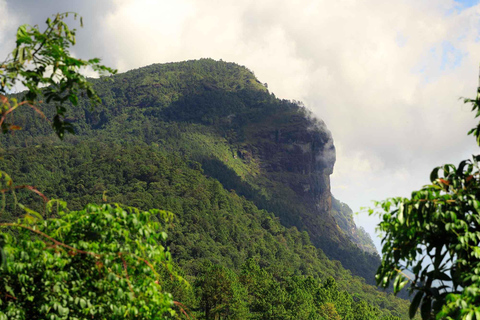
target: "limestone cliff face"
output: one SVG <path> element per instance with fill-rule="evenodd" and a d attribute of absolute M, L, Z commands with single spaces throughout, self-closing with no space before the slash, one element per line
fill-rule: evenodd
<path fill-rule="evenodd" d="M 278 111 L 263 121 L 247 124 L 242 128 L 245 139 L 239 154 L 255 159 L 260 168 L 260 174 L 250 179 L 250 183 L 258 186 L 269 196 L 265 202 L 257 201 L 258 205 L 277 214 L 285 225 L 291 225 L 308 232 L 313 243 L 320 248 L 332 258 L 340 260 L 345 267 L 355 270 L 354 265 L 364 259 L 361 252 L 367 252 L 376 256 L 376 251 L 371 240 L 365 232 L 355 226 L 352 210 L 332 197 L 330 186 L 330 175 L 332 174 L 336 158 L 333 138 L 323 121 L 317 119 L 302 107 L 298 106 L 287 111 Z M 360 275 L 371 274 L 373 270 L 365 271 Z"/>
<path fill-rule="evenodd" d="M 318 127 L 314 126 L 318 121 L 309 119 L 304 115 L 277 115 L 277 117 L 284 116 L 286 121 L 272 126 L 252 125 L 249 131 L 248 141 L 255 141 L 251 153 L 258 158 L 261 166 L 265 173 L 275 180 L 281 178 L 275 173 L 280 173 L 289 178 L 281 181 L 289 186 L 299 197 L 320 202 L 324 199 L 324 194 L 329 195 L 330 182 L 328 177 L 333 171 L 335 159 L 335 149 L 331 135 L 322 122 L 323 130 Z M 325 203 L 322 209 L 327 210 L 331 209 L 331 204 Z"/>
<path fill-rule="evenodd" d="M 268 179 L 262 184 L 271 192 L 273 201 L 289 211 L 284 214 L 280 214 L 281 219 L 286 222 L 308 231 L 313 241 L 319 243 L 326 242 L 325 235 L 331 236 L 335 239 L 341 241 L 345 236 L 346 231 L 339 228 L 332 214 L 332 196 L 330 190 L 330 175 L 333 171 L 335 160 L 335 149 L 333 139 L 323 121 L 316 119 L 301 106 L 294 112 L 277 113 L 271 118 L 261 124 L 255 123 L 248 125 L 245 130 L 248 143 L 243 148 L 243 153 L 247 153 L 257 160 L 261 169 L 262 176 Z"/>
<path fill-rule="evenodd" d="M 255 147 L 262 168 L 270 179 L 280 182 L 294 191 L 296 196 L 316 206 L 321 211 L 326 212 L 331 209 L 329 176 L 333 171 L 335 156 L 335 150 L 332 138 L 328 131 L 322 131 L 312 127 L 311 121 L 304 116 L 291 116 L 287 124 L 274 127 L 264 127 L 260 126 L 252 132 L 252 136 L 247 140 L 258 141 Z"/>

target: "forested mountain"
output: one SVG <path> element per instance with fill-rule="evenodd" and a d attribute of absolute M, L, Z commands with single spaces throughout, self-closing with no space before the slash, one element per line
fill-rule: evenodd
<path fill-rule="evenodd" d="M 166 279 L 168 288 L 195 313 L 208 319 L 217 315 L 230 319 L 379 319 L 393 316 L 405 318 L 407 303 L 375 290 L 373 276 L 380 261 L 367 234 L 355 226 L 350 208 L 331 196 L 329 178 L 335 162 L 335 151 L 332 138 L 324 123 L 314 117 L 299 103 L 278 99 L 247 69 L 236 64 L 205 60 L 153 65 L 110 77 L 92 80 L 104 104 L 92 109 L 86 100 L 80 100 L 78 109 L 72 107 L 68 117 L 77 132 L 61 141 L 51 132 L 50 124 L 30 110 L 15 115 L 15 124 L 24 129 L 1 137 L 3 160 L 0 167 L 9 172 L 16 183 L 34 185 L 50 198 L 64 198 L 72 209 L 78 209 L 90 202 L 117 202 L 145 209 L 158 208 L 173 212 L 177 218 L 168 228 L 170 250 L 179 269 L 193 286 L 185 289 Z M 42 204 L 33 194 L 18 192 L 16 200 L 42 212 Z M 21 212 L 12 199 L 7 199 L 7 209 L 0 219 L 11 220 Z M 54 112 L 49 105 L 39 105 L 46 115 Z"/>

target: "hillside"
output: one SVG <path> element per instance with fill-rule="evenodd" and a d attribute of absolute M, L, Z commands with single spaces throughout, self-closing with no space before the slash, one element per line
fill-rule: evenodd
<path fill-rule="evenodd" d="M 278 293 L 267 292 L 263 294 L 273 295 L 270 300 L 262 296 L 263 306 L 253 306 L 263 315 L 263 309 L 302 300 L 275 312 L 275 319 L 306 319 L 310 317 L 295 317 L 300 312 L 318 312 L 326 302 L 332 303 L 343 319 L 350 319 L 357 308 L 367 308 L 360 313 L 367 319 L 383 318 L 392 315 L 406 319 L 408 303 L 391 295 L 379 292 L 359 277 L 354 277 L 337 262 L 327 258 L 323 251 L 312 246 L 308 234 L 293 228 L 284 228 L 272 213 L 259 209 L 251 202 L 231 191 L 226 191 L 216 179 L 205 177 L 199 163 L 190 161 L 181 155 L 166 152 L 157 146 L 148 146 L 142 143 L 129 143 L 119 144 L 87 140 L 77 143 L 67 143 L 11 149 L 6 152 L 0 169 L 8 169 L 18 184 L 31 182 L 51 198 L 61 198 L 67 200 L 71 209 L 80 208 L 91 202 L 102 203 L 105 196 L 109 202 L 117 202 L 136 206 L 142 209 L 161 208 L 175 213 L 176 219 L 167 229 L 170 250 L 180 270 L 194 286 L 194 293 L 187 288 L 180 288 L 178 283 L 169 283 L 176 299 L 192 307 L 199 303 L 194 296 L 199 294 L 196 279 L 206 275 L 205 263 L 212 263 L 226 272 L 252 272 Z M 29 204 L 30 208 L 42 212 L 43 204 L 36 195 L 29 192 L 17 192 L 18 203 Z M 21 214 L 20 207 L 14 208 L 13 198 L 7 198 L 7 210 L 1 216 L 2 220 L 13 220 L 12 214 Z M 246 277 L 241 284 L 245 287 L 244 297 L 253 299 L 260 289 L 247 281 L 252 279 Z M 303 287 L 291 293 L 291 285 Z M 306 288 L 304 281 L 311 282 Z"/>
<path fill-rule="evenodd" d="M 72 208 L 78 208 L 89 202 L 101 202 L 102 198 L 146 209 L 155 207 L 172 211 L 178 219 L 169 229 L 171 251 L 180 269 L 198 288 L 206 283 L 198 282 L 206 272 L 234 272 L 229 278 L 238 280 L 248 296 L 253 296 L 256 288 L 241 276 L 242 272 L 266 273 L 261 277 L 270 279 L 270 285 L 291 293 L 292 287 L 300 285 L 313 298 L 309 311 L 325 308 L 325 303 L 332 303 L 345 319 L 365 302 L 378 309 L 368 309 L 380 317 L 405 315 L 406 303 L 380 293 L 356 276 L 361 276 L 371 285 L 379 260 L 368 237 L 353 223 L 351 209 L 331 196 L 329 178 L 333 170 L 335 155 L 332 138 L 322 121 L 316 119 L 303 107 L 289 101 L 278 99 L 261 84 L 248 69 L 231 63 L 202 60 L 149 66 L 105 79 L 93 80 L 104 104 L 92 110 L 84 100 L 67 116 L 78 132 L 61 142 L 52 134 L 49 124 L 29 111 L 15 115 L 15 121 L 23 130 L 1 138 L 4 160 L 0 166 L 10 172 L 18 184 L 27 183 L 35 185 L 50 198 L 66 199 Z M 316 294 L 332 283 L 327 281 L 330 276 L 334 278 L 336 295 L 346 290 L 341 301 L 325 297 L 314 303 Z M 42 211 L 41 203 L 28 193 L 18 193 L 18 200 Z M 3 214 L 1 219 L 12 219 L 20 212 L 9 201 L 10 216 Z M 184 291 L 176 293 L 196 305 L 201 303 Z M 298 314 L 297 304 L 280 312 L 293 315 Z M 315 283 L 309 287 L 302 282 L 305 276 L 311 276 Z M 45 113 L 52 112 L 47 105 L 41 105 Z M 206 261 L 225 269 L 205 265 Z M 340 311 L 342 304 L 351 306 Z"/>
<path fill-rule="evenodd" d="M 216 178 L 228 189 L 233 189 L 239 194 L 254 202 L 258 207 L 274 213 L 285 226 L 294 226 L 309 233 L 314 245 L 322 249 L 330 258 L 338 260 L 354 274 L 364 277 L 368 283 L 374 284 L 373 276 L 379 263 L 379 257 L 374 252 L 373 244 L 362 244 L 356 240 L 358 231 L 348 214 L 337 214 L 342 211 L 332 207 L 329 176 L 332 172 L 335 159 L 335 151 L 331 135 L 322 121 L 314 118 L 305 108 L 289 101 L 278 99 L 261 84 L 248 69 L 234 64 L 205 60 L 170 64 L 154 65 L 113 76 L 110 81 L 95 80 L 96 87 L 104 103 L 92 111 L 87 104 L 73 111 L 69 116 L 77 131 L 77 139 L 84 136 L 123 141 L 142 141 L 148 144 L 157 144 L 166 150 L 179 152 L 201 163 L 206 174 Z M 27 130 L 18 133 L 5 141 L 4 145 L 30 145 L 53 139 L 48 124 L 37 117 L 33 122 L 26 118 L 15 120 Z M 366 252 L 360 248 L 367 247 Z"/>

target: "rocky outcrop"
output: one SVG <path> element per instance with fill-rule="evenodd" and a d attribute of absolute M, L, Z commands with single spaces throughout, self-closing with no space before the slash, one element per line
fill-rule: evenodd
<path fill-rule="evenodd" d="M 332 207 L 332 195 L 330 189 L 330 175 L 332 174 L 336 158 L 333 137 L 323 121 L 317 119 L 302 107 L 298 106 L 295 111 L 277 113 L 263 123 L 253 123 L 246 125 L 243 129 L 246 134 L 246 142 L 240 152 L 256 159 L 267 182 L 263 186 L 272 194 L 272 198 L 276 203 L 280 203 L 285 211 L 288 207 L 288 212 L 279 215 L 286 224 L 292 224 L 303 230 L 307 230 L 313 241 L 321 246 L 330 243 L 333 238 L 335 242 L 346 242 L 336 247 L 339 247 L 352 240 L 361 249 L 371 253 L 376 253 L 373 244 L 368 245 L 363 237 L 359 237 L 359 231 L 354 224 L 351 210 L 342 210 L 342 216 L 338 215 L 339 207 Z M 344 220 L 349 223 L 338 223 L 340 217 Z M 252 183 L 261 184 L 260 180 Z"/>

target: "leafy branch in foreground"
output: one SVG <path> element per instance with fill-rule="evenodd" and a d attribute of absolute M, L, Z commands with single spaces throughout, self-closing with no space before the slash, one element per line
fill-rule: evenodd
<path fill-rule="evenodd" d="M 15 223 L 9 222 L 0 223 L 0 320 L 27 319 L 162 319 L 175 316 L 174 305 L 183 310 L 178 302 L 174 302 L 171 295 L 162 290 L 161 270 L 165 270 L 173 278 L 182 279 L 172 271 L 171 256 L 162 244 L 166 237 L 159 223 L 153 222 L 153 218 L 170 219 L 171 213 L 159 210 L 141 211 L 135 208 L 106 205 L 88 204 L 83 210 L 68 212 L 65 203 L 59 200 L 46 202 L 46 215 L 53 215 L 53 203 L 57 204 L 56 217 L 44 220 L 42 216 L 17 202 L 14 191 L 19 188 L 29 189 L 46 199 L 41 192 L 31 186 L 15 186 L 7 173 L 0 171 L 1 191 L 4 205 L 6 192 L 12 192 L 15 199 L 14 203 L 26 211 L 26 215 Z M 86 93 L 92 105 L 102 102 L 91 85 L 80 71 L 88 66 L 101 75 L 117 72 L 100 64 L 98 59 L 83 60 L 72 57 L 67 49 L 75 43 L 75 30 L 71 30 L 64 21 L 69 14 L 77 18 L 75 13 L 62 13 L 46 21 L 47 27 L 43 32 L 36 26 L 23 25 L 18 28 L 16 47 L 0 67 L 0 126 L 3 133 L 22 129 L 13 123 L 13 111 L 26 104 L 45 118 L 44 114 L 36 105 L 40 97 L 56 107 L 52 122 L 55 133 L 63 140 L 65 132 L 74 133 L 73 126 L 65 120 L 66 111 L 65 102 L 77 107 L 79 94 Z M 6 96 L 18 82 L 28 90 L 20 100 Z"/>
<path fill-rule="evenodd" d="M 182 279 L 172 271 L 171 254 L 160 244 L 167 238 L 159 223 L 151 220 L 158 218 L 167 221 L 173 217 L 171 213 L 159 210 L 141 211 L 131 207 L 123 208 L 117 205 L 87 205 L 83 210 L 67 212 L 65 203 L 56 201 L 60 208 L 57 219 L 36 219 L 27 223 L 21 220 L 16 223 L 0 223 L 0 228 L 7 230 L 0 233 L 4 256 L 0 270 L 0 319 L 34 319 L 39 318 L 60 319 L 162 319 L 175 315 L 173 308 L 174 302 L 170 294 L 162 291 L 162 279 L 157 270 L 166 269 L 172 277 Z M 51 210 L 53 202 L 47 203 Z M 16 236 L 11 236 L 14 229 Z"/>
<path fill-rule="evenodd" d="M 425 186 L 421 190 L 412 192 L 411 198 L 391 198 L 374 204 L 382 220 L 378 227 L 385 235 L 382 241 L 382 263 L 377 272 L 377 284 L 387 288 L 393 280 L 395 294 L 408 283 L 405 273 L 413 272 L 414 277 L 409 290 L 415 294 L 410 307 L 410 317 L 414 316 L 420 306 L 422 319 L 451 319 L 480 320 L 480 170 L 479 165 L 480 155 L 476 155 L 470 160 L 462 160 L 458 166 L 448 164 L 434 169 L 430 177 L 431 183 Z M 471 103 L 476 114 L 476 118 L 480 116 L 480 89 L 476 99 L 465 99 L 465 103 Z M 480 145 L 480 125 L 469 132 L 475 136 Z M 370 209 L 370 214 L 374 214 L 375 209 Z"/>
<path fill-rule="evenodd" d="M 18 28 L 16 36 L 16 47 L 0 66 L 0 79 L 1 117 L 0 123 L 3 133 L 21 128 L 6 120 L 13 110 L 22 105 L 28 105 L 33 108 L 43 116 L 43 112 L 34 106 L 39 97 L 44 97 L 47 103 L 55 103 L 56 112 L 52 120 L 52 125 L 57 135 L 63 139 L 65 132 L 74 133 L 73 126 L 65 120 L 66 111 L 65 102 L 70 102 L 76 107 L 78 103 L 78 95 L 83 92 L 90 98 L 90 102 L 94 105 L 102 102 L 92 86 L 80 71 L 85 68 L 90 68 L 102 75 L 115 74 L 115 70 L 100 64 L 100 59 L 96 58 L 85 60 L 72 57 L 68 49 L 76 43 L 76 29 L 70 29 L 64 20 L 70 15 L 77 19 L 77 13 L 57 13 L 53 19 L 46 19 L 47 28 L 42 32 L 38 26 L 23 25 Z M 27 90 L 22 102 L 20 103 L 13 99 L 9 104 L 4 96 L 18 83 L 22 84 Z M 81 16 L 79 25 L 83 25 Z"/>

